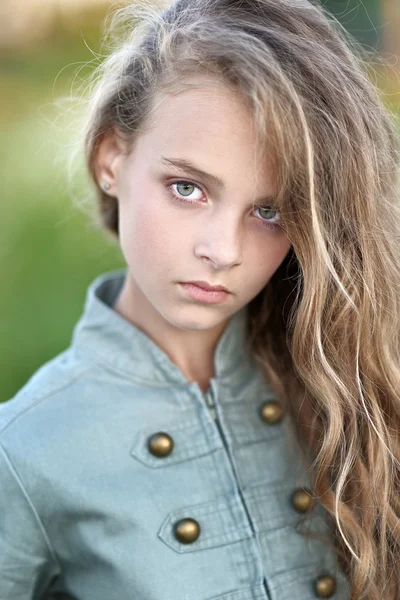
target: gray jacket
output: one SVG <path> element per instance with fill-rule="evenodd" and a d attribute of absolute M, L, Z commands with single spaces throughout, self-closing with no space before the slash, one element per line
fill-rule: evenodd
<path fill-rule="evenodd" d="M 67 597 L 83 600 L 310 600 L 317 598 L 350 599 L 349 587 L 332 550 L 318 540 L 309 540 L 298 532 L 297 522 L 310 505 L 308 477 L 284 414 L 254 362 L 243 352 L 245 308 L 234 315 L 219 341 L 215 355 L 216 374 L 207 393 L 203 393 L 196 382 L 190 383 L 176 365 L 147 335 L 111 309 L 127 271 L 120 269 L 97 277 L 88 288 L 83 314 L 75 327 L 69 348 L 41 367 L 12 399 L 0 406 L 0 600 L 33 600 Z M 318 503 L 311 530 L 327 532 L 327 515 Z"/>

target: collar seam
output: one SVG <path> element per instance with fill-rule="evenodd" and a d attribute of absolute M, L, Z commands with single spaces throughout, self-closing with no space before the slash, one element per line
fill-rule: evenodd
<path fill-rule="evenodd" d="M 82 354 L 90 364 L 98 367 L 102 367 L 106 370 L 121 376 L 135 383 L 145 384 L 150 388 L 164 388 L 189 387 L 190 383 L 185 384 L 184 382 L 172 382 L 162 381 L 159 385 L 155 385 L 153 381 L 149 379 L 136 377 L 130 372 L 124 369 L 120 369 L 106 361 L 103 357 L 96 353 L 92 350 L 90 351 L 82 346 L 75 345 L 74 349 L 77 354 Z"/>

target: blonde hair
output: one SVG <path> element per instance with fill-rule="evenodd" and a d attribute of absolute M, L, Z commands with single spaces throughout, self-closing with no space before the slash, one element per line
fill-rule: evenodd
<path fill-rule="evenodd" d="M 120 43 L 95 71 L 85 141 L 86 161 L 95 186 L 104 227 L 118 239 L 118 202 L 100 189 L 94 171 L 97 149 L 105 132 L 116 126 L 132 144 L 150 120 L 156 93 L 184 89 L 195 72 L 207 72 L 239 90 L 251 108 L 257 129 L 274 159 L 279 192 L 276 204 L 292 248 L 265 288 L 249 303 L 248 344 L 258 364 L 293 418 L 297 437 L 311 463 L 312 493 L 330 515 L 339 556 L 351 585 L 352 600 L 375 599 L 395 600 L 400 597 L 399 466 L 400 401 L 400 284 L 399 143 L 393 115 L 386 109 L 376 86 L 371 82 L 367 54 L 323 8 L 305 0 L 179 0 L 172 5 L 159 7 L 135 3 L 114 12 L 108 30 Z"/>

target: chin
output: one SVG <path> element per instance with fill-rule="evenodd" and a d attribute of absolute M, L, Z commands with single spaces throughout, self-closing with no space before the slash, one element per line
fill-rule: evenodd
<path fill-rule="evenodd" d="M 162 315 L 167 322 L 172 326 L 183 330 L 198 331 L 204 331 L 216 327 L 228 317 L 216 314 L 215 307 L 205 306 L 204 308 L 200 306 L 193 306 L 188 310 L 182 310 L 179 307 L 175 313 L 167 314 Z"/>

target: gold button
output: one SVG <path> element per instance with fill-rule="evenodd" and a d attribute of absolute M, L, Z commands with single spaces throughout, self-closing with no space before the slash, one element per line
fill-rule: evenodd
<path fill-rule="evenodd" d="M 199 523 L 195 520 L 190 518 L 185 518 L 178 522 L 175 526 L 175 537 L 182 543 L 187 544 L 192 543 L 197 540 L 200 534 L 200 527 Z"/>
<path fill-rule="evenodd" d="M 329 598 L 335 593 L 336 589 L 336 582 L 334 578 L 328 575 L 324 575 L 326 576 L 321 576 L 316 580 L 315 585 L 315 590 L 318 597 L 323 598 Z"/>
<path fill-rule="evenodd" d="M 163 457 L 167 456 L 172 452 L 174 445 L 173 440 L 170 435 L 164 432 L 157 432 L 151 436 L 148 440 L 148 447 L 150 452 L 155 456 L 159 457 Z"/>
<path fill-rule="evenodd" d="M 274 424 L 279 422 L 282 420 L 284 413 L 282 406 L 279 402 L 272 400 L 274 401 L 268 401 L 262 404 L 260 408 L 260 415 L 263 421 L 269 424 Z"/>
<path fill-rule="evenodd" d="M 295 489 L 291 496 L 291 501 L 293 506 L 297 512 L 304 513 L 311 509 L 315 503 L 315 499 L 312 496 L 312 492 L 307 488 L 299 488 Z"/>

